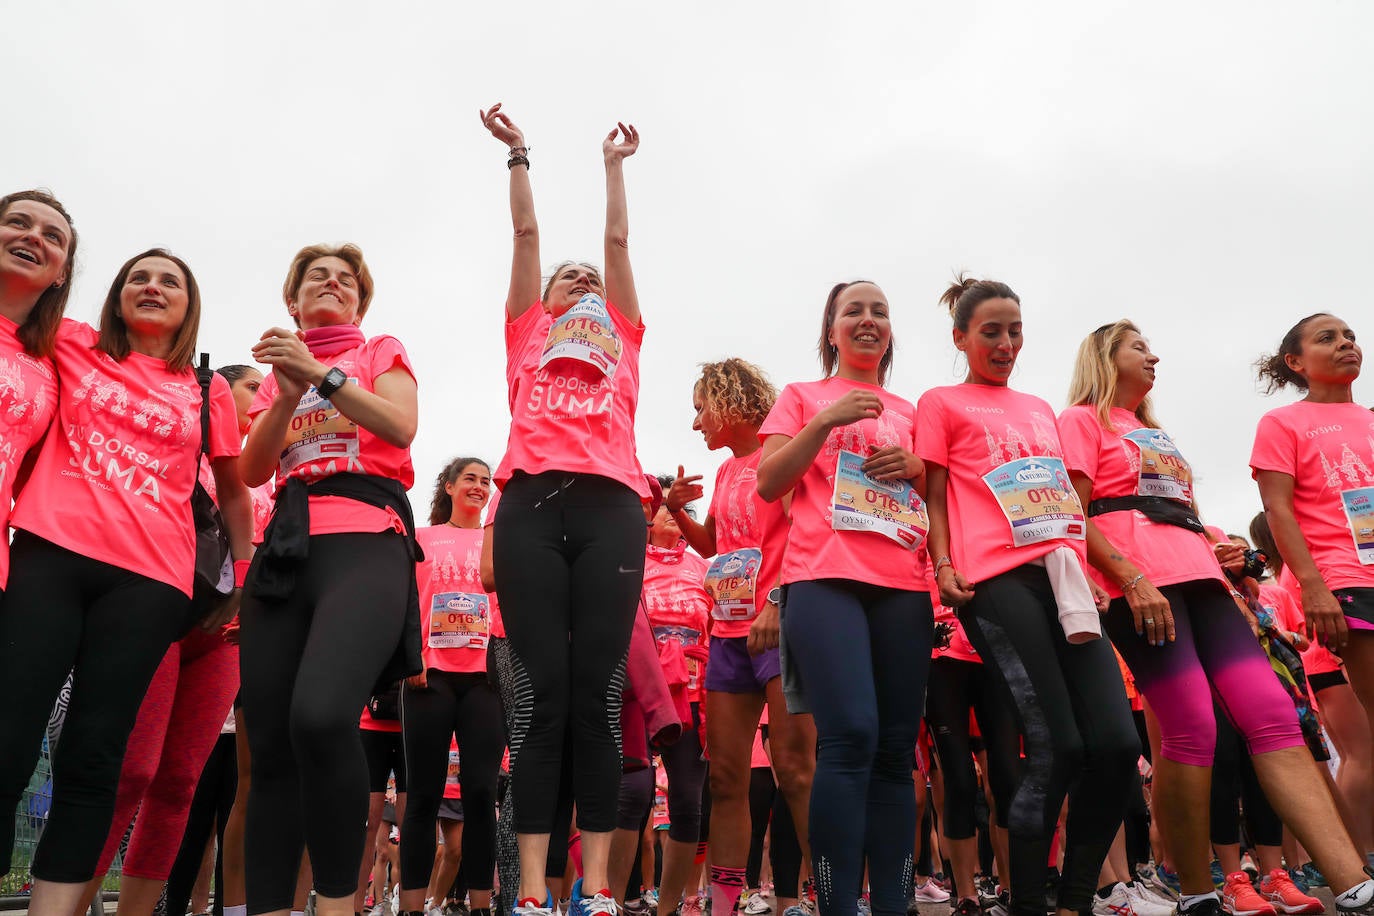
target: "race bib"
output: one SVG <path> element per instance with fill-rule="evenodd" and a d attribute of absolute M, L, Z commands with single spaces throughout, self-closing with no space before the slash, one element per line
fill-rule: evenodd
<path fill-rule="evenodd" d="M 1348 521 L 1359 561 L 1362 565 L 1374 565 L 1374 487 L 1357 488 L 1341 492 L 1342 505 Z"/>
<path fill-rule="evenodd" d="M 288 475 L 299 466 L 310 462 L 354 458 L 359 455 L 359 440 L 357 424 L 342 414 L 312 386 L 301 399 L 292 417 L 281 457 L 282 472 Z M 359 379 L 349 378 L 356 385 Z"/>
<path fill-rule="evenodd" d="M 863 531 L 879 533 L 912 551 L 925 540 L 930 527 L 925 504 L 907 480 L 877 481 L 861 471 L 864 457 L 852 451 L 839 451 L 832 502 L 832 529 L 838 531 Z"/>
<path fill-rule="evenodd" d="M 1140 455 L 1140 466 L 1136 494 L 1140 496 L 1155 496 L 1178 500 L 1191 506 L 1193 498 L 1192 488 L 1193 476 L 1189 465 L 1167 434 L 1160 429 L 1140 428 L 1122 437 L 1138 447 Z"/>
<path fill-rule="evenodd" d="M 457 592 L 435 594 L 432 604 L 428 645 L 432 648 L 464 648 L 485 649 L 488 643 L 490 618 L 489 609 L 489 597 L 484 594 L 472 594 Z"/>
<path fill-rule="evenodd" d="M 460 786 L 460 751 L 456 748 L 451 748 L 448 753 L 448 758 L 447 771 L 445 785 L 446 790 L 451 789 L 458 789 Z"/>
<path fill-rule="evenodd" d="M 589 293 L 581 298 L 576 305 L 554 321 L 550 329 L 539 364 L 540 370 L 555 359 L 573 359 L 590 365 L 602 373 L 608 380 L 613 378 L 621 357 L 622 345 L 606 306 L 599 296 Z"/>
<path fill-rule="evenodd" d="M 761 562 L 761 550 L 757 548 L 742 548 L 717 556 L 711 563 L 704 581 L 704 587 L 713 599 L 712 617 L 717 620 L 728 621 L 751 621 L 756 615 L 756 581 Z"/>
<path fill-rule="evenodd" d="M 1010 525 L 1014 546 L 1021 546 L 1057 539 L 1085 539 L 1086 525 L 1082 506 L 1071 484 L 1062 459 L 1047 457 L 1028 457 L 1007 462 L 982 477 L 996 498 Z"/>

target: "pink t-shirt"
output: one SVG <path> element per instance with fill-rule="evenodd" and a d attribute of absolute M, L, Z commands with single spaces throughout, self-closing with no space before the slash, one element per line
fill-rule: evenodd
<path fill-rule="evenodd" d="M 14 481 L 28 452 L 42 439 L 55 413 L 58 394 L 57 378 L 51 359 L 29 356 L 17 337 L 18 324 L 0 315 L 0 589 L 6 588 L 10 563 L 7 527 L 14 495 Z"/>
<path fill-rule="evenodd" d="M 1341 670 L 1343 662 L 1317 640 L 1309 640 L 1309 647 L 1301 653 L 1305 672 L 1309 676 L 1316 674 L 1333 672 Z M 1288 593 L 1293 605 L 1298 610 L 1301 628 L 1295 627 L 1305 633 L 1306 622 L 1301 603 L 1301 586 L 1286 565 L 1277 578 L 1276 585 Z"/>
<path fill-rule="evenodd" d="M 952 625 L 953 629 L 948 647 L 932 649 L 932 658 L 948 658 L 959 661 L 982 663 L 982 659 L 969 641 L 965 632 L 954 610 L 942 605 L 938 599 L 938 591 L 932 590 L 932 597 L 934 601 L 934 620 L 936 624 L 946 623 Z"/>
<path fill-rule="evenodd" d="M 1301 401 L 1266 412 L 1259 422 L 1250 461 L 1253 474 L 1269 470 L 1294 477 L 1294 513 L 1309 550 L 1328 588 L 1374 588 L 1374 520 L 1368 508 L 1374 501 L 1374 412 L 1353 403 L 1316 403 Z M 1365 509 L 1354 523 L 1346 514 L 1345 502 L 1364 499 Z M 1362 564 L 1356 545 L 1357 537 L 1366 558 Z"/>
<path fill-rule="evenodd" d="M 1150 495 L 1151 484 L 1159 479 L 1157 464 L 1165 454 L 1170 464 L 1167 472 L 1180 489 L 1186 480 L 1189 493 L 1193 473 L 1180 453 L 1154 450 L 1151 437 L 1163 431 L 1146 429 L 1131 411 L 1114 407 L 1110 414 L 1115 431 L 1105 431 L 1098 420 L 1095 406 L 1079 405 L 1067 408 L 1059 415 L 1058 424 L 1065 463 L 1070 471 L 1081 473 L 1092 481 L 1092 499 Z M 1101 514 L 1092 518 L 1107 540 L 1142 571 L 1151 583 L 1158 586 L 1208 579 L 1225 580 L 1210 543 L 1203 535 L 1174 525 L 1152 522 L 1138 509 Z M 1114 598 L 1123 596 L 1118 582 L 1090 567 L 1089 575 Z"/>
<path fill-rule="evenodd" d="M 460 752 L 455 738 L 451 736 L 448 754 L 448 762 L 444 787 L 443 798 L 448 799 L 461 799 L 461 765 Z"/>
<path fill-rule="evenodd" d="M 368 708 L 364 707 L 360 719 L 359 725 L 362 730 L 399 734 L 402 730 L 400 720 L 379 720 L 372 718 Z"/>
<path fill-rule="evenodd" d="M 1016 543 L 1007 514 L 984 477 L 1009 462 L 1030 458 L 1063 459 L 1054 411 L 1043 399 L 1001 386 L 961 384 L 930 389 L 917 402 L 922 423 L 917 432 L 917 452 L 923 460 L 947 468 L 947 501 L 951 541 L 951 560 L 970 584 L 984 581 L 1035 560 L 1064 545 L 1086 558 L 1086 540 L 1072 537 L 1055 537 L 1030 543 Z M 1056 495 L 1073 492 L 1066 474 L 1064 479 L 1050 482 Z"/>
<path fill-rule="evenodd" d="M 169 371 L 166 361 L 132 353 L 121 363 L 94 347 L 99 336 L 92 327 L 66 319 L 58 335 L 55 362 L 60 382 L 56 426 L 42 445 L 31 478 L 18 497 L 11 524 L 79 554 L 163 582 L 191 596 L 194 572 L 195 532 L 190 503 L 200 462 L 200 387 L 194 370 Z M 240 451 L 237 414 L 228 382 L 216 374 L 211 382 L 210 458 L 237 456 Z"/>
<path fill-rule="evenodd" d="M 643 590 L 643 600 L 656 642 L 661 645 L 668 640 L 676 641 L 683 649 L 706 646 L 709 619 L 712 601 L 703 584 L 708 564 L 699 556 L 686 550 L 685 540 L 675 548 L 647 546 Z M 688 693 L 691 700 L 700 701 L 702 692 L 701 664 L 689 655 L 685 660 L 689 678 Z"/>
<path fill-rule="evenodd" d="M 409 490 L 415 478 L 409 449 L 394 446 L 345 417 L 327 401 L 321 400 L 313 384 L 301 398 L 285 440 L 276 477 L 278 488 L 293 476 L 312 481 L 343 471 L 392 478 Z M 396 513 L 343 497 L 310 496 L 310 534 L 373 532 L 405 528 Z M 375 379 L 398 366 L 414 378 L 414 371 L 399 339 L 381 334 L 356 347 L 319 359 L 325 365 L 343 370 L 350 382 L 375 393 Z M 252 418 L 270 408 L 280 390 L 274 372 L 264 379 L 249 409 Z"/>
<path fill-rule="evenodd" d="M 416 536 L 426 558 L 417 567 L 424 667 L 459 673 L 486 671 L 486 654 L 496 597 L 485 592 L 481 585 L 480 565 L 484 528 L 461 528 L 444 524 L 417 529 Z"/>
<path fill-rule="evenodd" d="M 786 543 L 787 528 L 781 502 L 767 503 L 759 497 L 757 490 L 757 468 L 763 452 L 761 448 L 746 456 L 728 458 L 718 469 L 709 515 L 714 519 L 717 554 L 711 565 L 724 573 L 728 566 L 735 575 L 722 577 L 720 583 L 737 591 L 744 580 L 752 582 L 754 597 L 752 612 L 728 609 L 725 602 L 713 606 L 712 636 L 723 638 L 747 637 L 753 620 L 766 603 L 768 591 L 777 583 L 782 554 Z"/>
<path fill-rule="evenodd" d="M 820 381 L 787 384 L 759 431 L 761 442 L 771 435 L 797 436 L 819 412 L 855 387 L 876 393 L 885 407 L 879 417 L 832 429 L 814 461 L 794 487 L 790 526 L 782 570 L 783 583 L 834 578 L 854 580 L 890 588 L 917 591 L 928 590 L 924 544 L 912 550 L 878 532 L 832 529 L 832 509 L 838 460 L 842 450 L 866 456 L 871 449 L 896 446 L 915 452 L 916 409 L 907 401 L 880 387 L 834 377 Z"/>
<path fill-rule="evenodd" d="M 617 368 L 609 379 L 594 365 L 571 359 L 556 359 L 540 370 L 539 363 L 556 322 L 540 303 L 529 308 L 519 317 L 506 323 L 507 375 L 511 420 L 507 451 L 495 474 L 495 483 L 503 488 L 516 470 L 534 475 L 553 470 L 600 475 L 623 483 L 644 499 L 649 494 L 636 453 L 634 425 L 639 391 L 639 356 L 645 326 L 633 324 L 610 302 L 606 308 L 622 347 Z"/>

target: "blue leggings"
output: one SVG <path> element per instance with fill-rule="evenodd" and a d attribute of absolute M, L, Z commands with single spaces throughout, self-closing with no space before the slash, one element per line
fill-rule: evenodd
<path fill-rule="evenodd" d="M 794 582 L 787 589 L 783 622 L 790 659 L 796 665 L 818 732 L 818 752 L 810 809 L 810 839 L 820 916 L 853 916 L 867 856 L 873 912 L 878 916 L 904 916 L 912 879 L 915 805 L 912 771 L 932 646 L 933 616 L 929 593 L 885 588 L 848 580 Z"/>

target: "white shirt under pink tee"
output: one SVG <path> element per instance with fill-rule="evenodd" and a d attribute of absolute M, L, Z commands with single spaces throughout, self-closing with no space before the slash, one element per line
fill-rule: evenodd
<path fill-rule="evenodd" d="M 195 550 L 195 532 L 190 503 L 200 463 L 202 393 L 194 369 L 168 370 L 167 361 L 133 353 L 120 362 L 96 348 L 97 331 L 82 323 L 65 319 L 58 334 L 55 361 L 60 383 L 56 422 L 41 448 L 31 478 L 19 495 L 10 524 L 82 555 L 163 582 L 191 596 Z M 210 459 L 239 455 L 241 446 L 235 405 L 228 383 L 216 373 L 211 383 Z"/>

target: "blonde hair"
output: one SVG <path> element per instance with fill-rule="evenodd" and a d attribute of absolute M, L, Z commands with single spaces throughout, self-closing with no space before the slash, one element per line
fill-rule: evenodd
<path fill-rule="evenodd" d="M 705 411 L 727 424 L 760 427 L 777 399 L 777 391 L 760 367 L 741 359 L 730 358 L 722 361 L 702 364 L 702 372 L 692 391 L 701 397 Z"/>
<path fill-rule="evenodd" d="M 293 258 L 283 285 L 283 299 L 288 305 L 295 300 L 309 268 L 316 260 L 327 257 L 335 257 L 347 263 L 357 278 L 359 303 L 358 308 L 358 321 L 366 315 L 373 293 L 373 280 L 360 248 L 350 242 L 337 246 L 322 244 L 313 245 L 302 248 Z M 293 316 L 298 326 L 300 322 L 298 316 Z"/>
<path fill-rule="evenodd" d="M 1099 422 L 1105 430 L 1116 431 L 1109 415 L 1117 398 L 1118 374 L 1113 358 L 1128 333 L 1141 334 L 1140 329 L 1127 319 L 1099 327 L 1086 337 L 1079 346 L 1067 399 L 1070 405 L 1095 405 Z M 1146 427 L 1159 428 L 1159 424 L 1153 414 L 1151 401 L 1148 394 L 1134 410 L 1135 417 Z"/>

